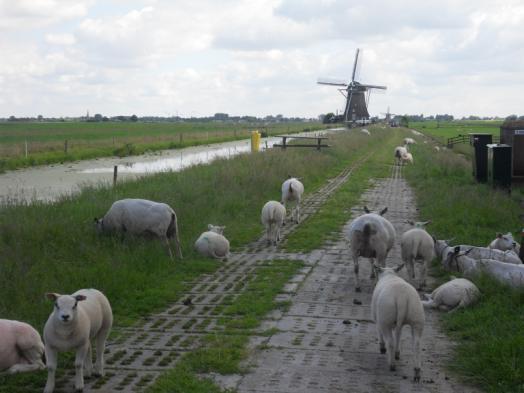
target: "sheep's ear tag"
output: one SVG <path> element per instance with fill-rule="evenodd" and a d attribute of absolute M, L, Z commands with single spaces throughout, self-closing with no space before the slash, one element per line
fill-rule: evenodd
<path fill-rule="evenodd" d="M 46 293 L 46 295 L 45 295 L 47 299 L 54 301 L 56 301 L 59 296 L 60 298 L 60 294 L 56 293 Z"/>
<path fill-rule="evenodd" d="M 454 253 L 457 254 L 460 252 L 460 246 L 456 246 L 454 249 Z"/>
<path fill-rule="evenodd" d="M 86 300 L 86 296 L 84 295 L 76 295 L 75 298 L 78 303 L 78 301 L 82 301 Z"/>
<path fill-rule="evenodd" d="M 386 206 L 380 213 L 381 216 L 385 214 L 388 210 L 388 209 Z"/>

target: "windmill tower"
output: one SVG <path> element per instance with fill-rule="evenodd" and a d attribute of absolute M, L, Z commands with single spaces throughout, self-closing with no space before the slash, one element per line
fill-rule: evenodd
<path fill-rule="evenodd" d="M 355 81 L 356 72 L 359 58 L 360 49 L 357 48 L 351 79 L 349 83 L 335 81 L 321 80 L 320 79 L 316 82 L 319 84 L 335 86 L 339 86 L 339 90 L 346 99 L 346 103 L 343 118 L 347 125 L 369 120 L 369 113 L 367 109 L 369 101 L 369 96 L 372 89 L 386 90 L 387 86 L 381 86 L 365 84 Z"/>

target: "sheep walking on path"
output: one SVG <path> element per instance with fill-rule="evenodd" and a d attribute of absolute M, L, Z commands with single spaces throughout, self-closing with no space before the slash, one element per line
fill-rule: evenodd
<path fill-rule="evenodd" d="M 208 227 L 208 231 L 202 233 L 195 243 L 195 248 L 198 253 L 206 257 L 210 257 L 224 261 L 228 258 L 230 247 L 229 241 L 223 236 L 223 232 L 226 226 L 216 226 L 209 224 Z"/>
<path fill-rule="evenodd" d="M 386 219 L 381 216 L 387 212 L 387 207 L 382 210 L 379 214 L 371 213 L 367 207 L 364 207 L 366 214 L 357 217 L 351 224 L 346 234 L 345 234 L 349 244 L 354 264 L 355 282 L 355 288 L 356 292 L 360 292 L 359 269 L 359 257 L 364 257 L 369 258 L 372 265 L 374 264 L 374 258 L 376 258 L 379 266 L 385 267 L 385 261 L 388 253 L 394 244 L 396 233 L 392 224 Z M 374 269 L 371 269 L 371 274 L 370 278 L 375 278 Z"/>
<path fill-rule="evenodd" d="M 402 165 L 409 162 L 409 163 L 413 164 L 413 158 L 412 154 L 408 152 L 409 153 L 402 154 L 401 159 L 401 163 Z"/>
<path fill-rule="evenodd" d="M 261 221 L 264 226 L 266 230 L 266 237 L 269 245 L 270 244 L 276 245 L 279 240 L 280 242 L 280 230 L 282 226 L 285 219 L 286 214 L 286 210 L 284 206 L 277 201 L 268 201 L 263 207 L 261 214 Z"/>
<path fill-rule="evenodd" d="M 437 308 L 446 311 L 453 312 L 461 308 L 467 307 L 477 301 L 480 296 L 480 292 L 474 283 L 466 279 L 452 277 L 452 279 L 438 287 L 430 294 L 426 294 L 423 296 L 427 299 L 421 302 L 425 308 Z"/>
<path fill-rule="evenodd" d="M 397 166 L 398 165 L 400 165 L 402 156 L 405 154 L 409 153 L 408 152 L 407 148 L 404 146 L 396 146 L 394 152 L 394 156 L 396 159 Z"/>
<path fill-rule="evenodd" d="M 11 374 L 23 372 L 27 372 L 46 369 L 42 359 L 44 351 L 44 345 L 39 333 L 33 327 L 26 323 L 13 320 L 0 319 L 0 371 L 6 370 Z"/>
<path fill-rule="evenodd" d="M 291 209 L 291 218 L 298 224 L 300 220 L 300 204 L 302 195 L 304 191 L 304 187 L 302 183 L 296 178 L 291 177 L 282 183 L 282 204 L 285 208 L 288 201 L 289 203 L 296 202 L 295 207 Z"/>
<path fill-rule="evenodd" d="M 45 325 L 44 330 L 45 353 L 47 361 L 48 379 L 43 393 L 50 393 L 54 391 L 58 352 L 75 350 L 75 389 L 80 392 L 84 386 L 84 366 L 85 368 L 85 376 L 90 376 L 93 372 L 97 375 L 104 376 L 104 358 L 105 344 L 113 322 L 112 310 L 108 300 L 101 292 L 95 289 L 82 289 L 70 295 L 62 295 L 54 293 L 48 293 L 47 298 L 54 301 L 54 308 Z M 93 370 L 92 359 L 91 338 L 96 341 L 96 362 Z"/>
<path fill-rule="evenodd" d="M 409 222 L 416 227 L 405 232 L 401 237 L 401 252 L 402 260 L 406 265 L 409 280 L 415 280 L 415 276 L 414 261 L 422 261 L 422 266 L 419 285 L 419 289 L 425 287 L 426 283 L 426 273 L 429 265 L 435 256 L 435 247 L 433 238 L 422 228 L 430 222 L 430 221 L 416 223 Z"/>
<path fill-rule="evenodd" d="M 182 253 L 179 238 L 179 233 L 176 213 L 169 205 L 148 200 L 142 199 L 124 199 L 116 201 L 102 219 L 95 218 L 97 229 L 101 232 L 114 232 L 129 233 L 135 235 L 146 235 L 151 234 L 158 237 L 163 241 L 167 248 L 171 259 L 173 259 L 173 254 L 171 249 L 169 240 L 174 238 L 177 253 L 179 258 L 182 259 Z"/>
<path fill-rule="evenodd" d="M 381 354 L 388 353 L 388 365 L 393 372 L 396 368 L 395 363 L 400 357 L 400 342 L 403 325 L 409 325 L 411 329 L 414 364 L 414 382 L 420 382 L 421 372 L 421 337 L 424 329 L 425 319 L 424 310 L 416 289 L 396 274 L 404 265 L 394 268 L 384 268 L 375 266 L 378 271 L 378 281 L 372 294 L 371 314 L 377 326 Z"/>

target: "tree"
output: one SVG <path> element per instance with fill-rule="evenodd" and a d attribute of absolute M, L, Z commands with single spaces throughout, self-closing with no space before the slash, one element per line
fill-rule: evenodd
<path fill-rule="evenodd" d="M 401 127 L 409 127 L 409 119 L 407 115 L 403 115 L 405 116 L 402 116 L 399 123 Z"/>
<path fill-rule="evenodd" d="M 135 122 L 139 119 L 137 117 L 134 113 L 130 118 L 130 121 Z"/>
<path fill-rule="evenodd" d="M 517 115 L 513 114 L 508 116 L 507 116 L 505 120 L 507 120 L 512 121 L 517 120 Z"/>
<path fill-rule="evenodd" d="M 95 114 L 94 117 L 94 121 L 98 122 L 102 121 L 103 117 L 101 114 Z"/>
<path fill-rule="evenodd" d="M 325 115 L 323 121 L 324 124 L 333 123 L 335 119 L 335 114 L 331 112 Z"/>

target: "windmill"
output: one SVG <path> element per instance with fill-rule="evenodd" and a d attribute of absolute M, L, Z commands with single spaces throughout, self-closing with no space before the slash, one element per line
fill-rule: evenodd
<path fill-rule="evenodd" d="M 369 96 L 372 89 L 386 90 L 387 86 L 381 86 L 365 84 L 355 81 L 355 77 L 358 63 L 360 49 L 357 48 L 351 80 L 349 83 L 336 81 L 320 80 L 317 81 L 318 84 L 336 86 L 342 87 L 338 89 L 346 99 L 346 104 L 343 116 L 343 120 L 347 124 L 369 120 L 369 114 L 367 108 L 369 101 Z"/>

